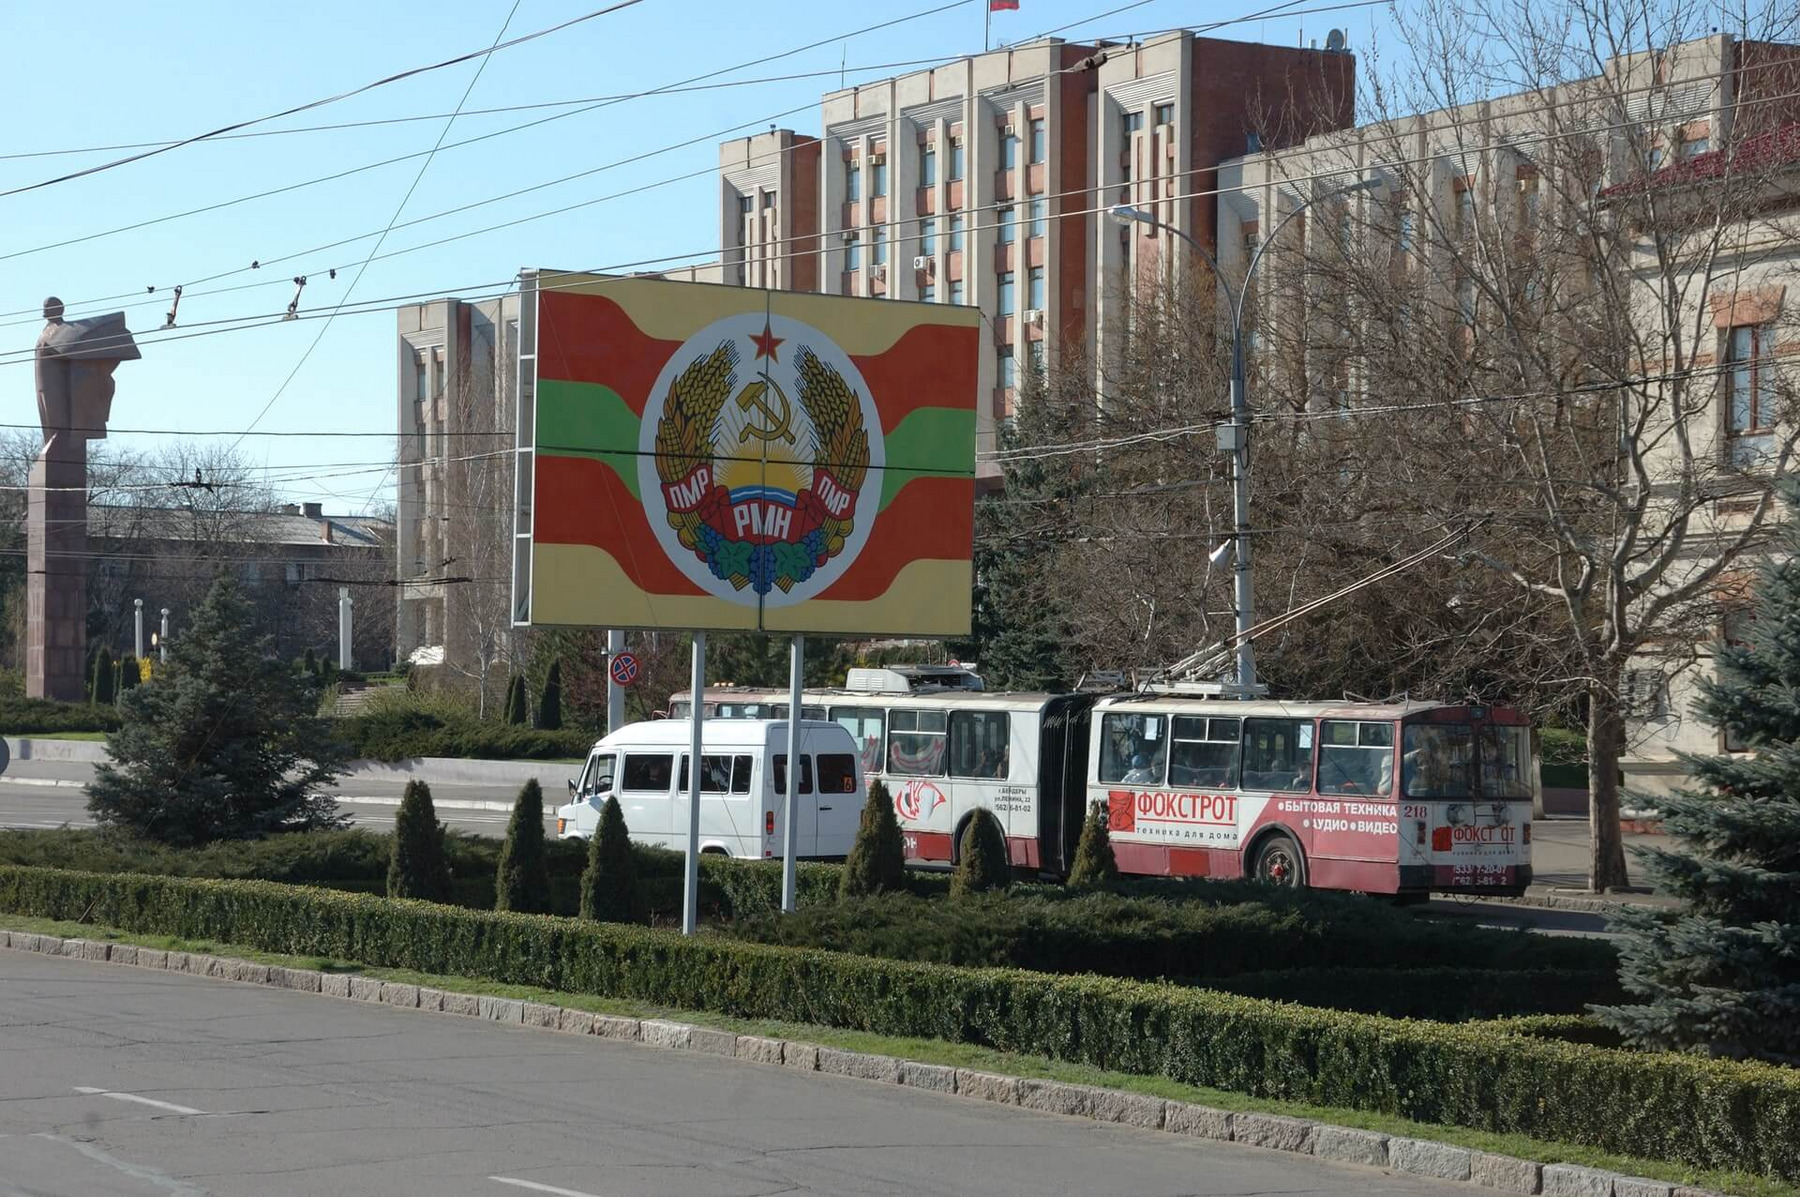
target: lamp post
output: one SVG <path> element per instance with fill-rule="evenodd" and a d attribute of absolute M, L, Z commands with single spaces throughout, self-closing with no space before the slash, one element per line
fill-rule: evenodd
<path fill-rule="evenodd" d="M 1220 287 L 1225 291 L 1232 322 L 1231 419 L 1217 426 L 1218 447 L 1231 455 L 1234 494 L 1235 550 L 1234 575 L 1236 660 L 1236 687 L 1239 697 L 1252 698 L 1258 691 L 1250 630 L 1254 622 L 1249 513 L 1248 413 L 1243 335 L 1244 308 L 1251 280 L 1269 245 L 1274 242 L 1285 224 L 1316 202 L 1376 187 L 1377 180 L 1363 180 L 1304 201 L 1284 215 L 1252 254 L 1242 285 L 1235 289 L 1215 257 L 1198 240 L 1140 208 L 1121 203 L 1109 210 L 1114 219 L 1127 223 L 1140 223 L 1165 231 L 1185 242 L 1212 270 Z"/>
<path fill-rule="evenodd" d="M 170 609 L 161 607 L 160 635 L 157 642 L 159 663 L 166 662 L 167 658 L 167 642 L 169 634 L 169 623 Z"/>
<path fill-rule="evenodd" d="M 143 599 L 134 599 L 134 654 L 136 659 L 141 661 L 145 655 L 144 632 Z"/>

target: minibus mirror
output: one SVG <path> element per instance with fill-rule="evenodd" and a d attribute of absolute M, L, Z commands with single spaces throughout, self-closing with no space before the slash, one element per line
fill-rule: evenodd
<path fill-rule="evenodd" d="M 576 790 L 576 779 L 572 778 L 568 778 L 566 783 L 570 793 L 574 794 Z"/>

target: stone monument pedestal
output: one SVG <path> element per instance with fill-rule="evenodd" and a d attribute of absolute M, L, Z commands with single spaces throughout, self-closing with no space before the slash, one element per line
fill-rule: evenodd
<path fill-rule="evenodd" d="M 37 345 L 36 377 L 40 420 L 46 441 L 30 472 L 28 502 L 26 690 L 29 697 L 81 702 L 86 695 L 87 547 L 87 440 L 104 438 L 114 390 L 112 375 L 119 362 L 141 356 L 119 312 L 78 321 L 64 321 L 62 303 L 53 297 L 44 304 L 46 325 Z"/>

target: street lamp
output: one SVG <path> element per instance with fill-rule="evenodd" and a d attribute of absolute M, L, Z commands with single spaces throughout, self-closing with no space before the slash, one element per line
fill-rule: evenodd
<path fill-rule="evenodd" d="M 1254 621 L 1249 514 L 1248 414 L 1243 341 L 1244 308 L 1250 281 L 1266 252 L 1287 222 L 1318 201 L 1374 188 L 1379 181 L 1370 179 L 1344 186 L 1301 203 L 1286 213 L 1252 254 L 1241 286 L 1236 289 L 1211 253 L 1194 237 L 1156 218 L 1152 213 L 1123 203 L 1110 208 L 1111 217 L 1124 223 L 1139 223 L 1163 230 L 1185 242 L 1211 269 L 1226 295 L 1232 321 L 1231 420 L 1216 427 L 1220 450 L 1231 454 L 1234 492 L 1235 548 L 1234 578 L 1236 650 L 1236 687 L 1240 697 L 1252 697 L 1258 691 L 1250 632 Z"/>

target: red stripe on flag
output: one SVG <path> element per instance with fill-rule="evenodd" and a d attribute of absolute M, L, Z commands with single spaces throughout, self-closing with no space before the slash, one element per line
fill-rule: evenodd
<path fill-rule="evenodd" d="M 989 12 L 1004 11 L 1017 11 L 1020 7 L 1020 0 L 990 0 Z"/>

